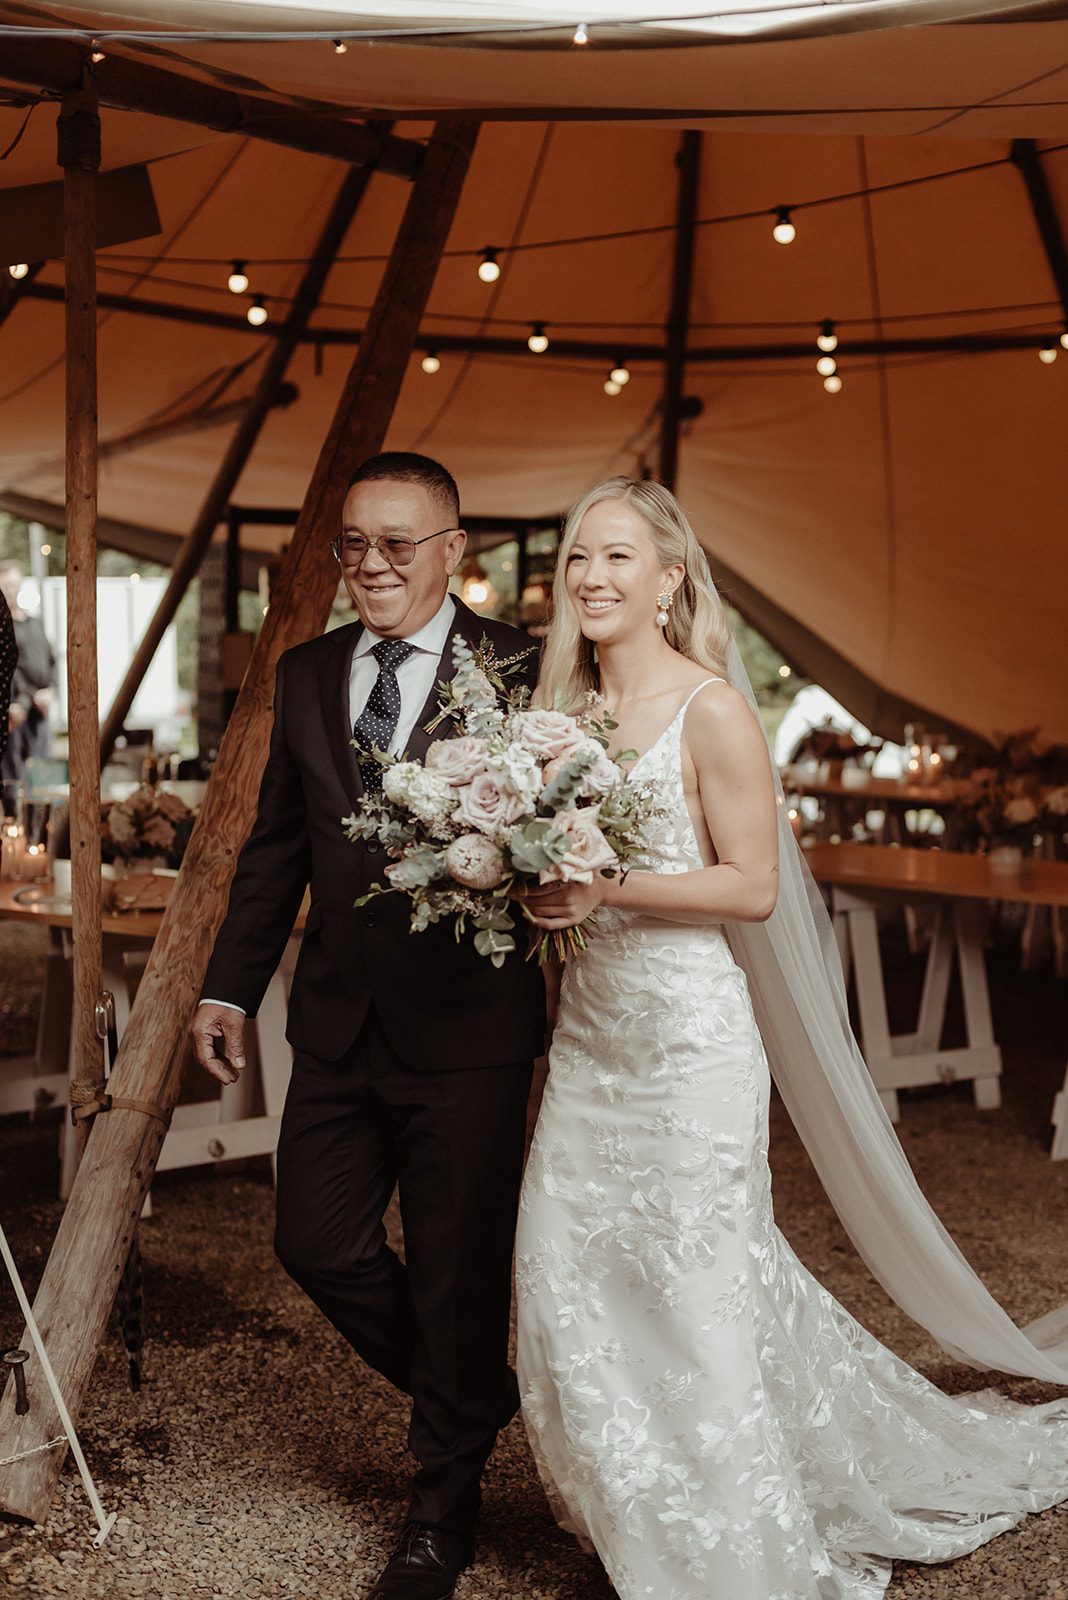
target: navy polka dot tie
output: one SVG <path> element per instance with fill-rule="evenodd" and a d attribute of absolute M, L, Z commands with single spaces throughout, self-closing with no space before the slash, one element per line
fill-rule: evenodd
<path fill-rule="evenodd" d="M 395 669 L 414 652 L 415 647 L 406 640 L 385 639 L 375 644 L 371 651 L 379 665 L 379 674 L 365 706 L 354 724 L 354 738 L 360 752 L 358 758 L 360 771 L 365 791 L 371 792 L 381 787 L 383 767 L 370 753 L 375 747 L 386 752 L 397 728 L 401 705 L 400 690 Z"/>

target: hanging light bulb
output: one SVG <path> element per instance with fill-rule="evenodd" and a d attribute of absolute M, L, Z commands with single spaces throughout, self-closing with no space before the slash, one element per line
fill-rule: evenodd
<path fill-rule="evenodd" d="M 832 374 L 825 377 L 823 381 L 823 386 L 826 392 L 830 394 L 836 394 L 841 391 L 843 382 L 841 377 L 836 374 Z"/>
<path fill-rule="evenodd" d="M 589 40 L 588 28 L 584 22 L 580 22 L 577 26 L 573 35 L 573 44 L 580 47 L 588 44 Z"/>
<path fill-rule="evenodd" d="M 102 62 L 106 59 L 105 52 L 100 46 L 98 41 L 94 39 L 91 44 L 91 48 L 90 59 L 93 64 L 98 64 Z"/>
<path fill-rule="evenodd" d="M 261 327 L 268 321 L 268 312 L 262 296 L 256 296 L 253 300 L 246 313 L 247 320 L 252 327 Z"/>
<path fill-rule="evenodd" d="M 837 364 L 835 358 L 831 355 L 823 355 L 817 360 L 816 369 L 820 376 L 825 377 L 833 376 L 837 369 Z"/>
<path fill-rule="evenodd" d="M 245 262 L 236 259 L 232 264 L 232 270 L 227 281 L 227 286 L 230 292 L 240 295 L 248 290 L 250 281 L 245 268 Z"/>
<path fill-rule="evenodd" d="M 1059 343 L 1063 349 L 1068 350 L 1068 331 L 1064 331 L 1060 336 Z"/>
<path fill-rule="evenodd" d="M 626 385 L 630 380 L 631 375 L 623 360 L 621 358 L 613 368 L 610 374 L 610 380 L 621 387 Z"/>
<path fill-rule="evenodd" d="M 11 278 L 17 281 L 26 278 L 29 272 L 29 265 L 26 263 L 18 263 L 9 265 L 8 272 Z"/>
<path fill-rule="evenodd" d="M 434 375 L 440 370 L 441 362 L 435 350 L 430 350 L 422 357 L 421 366 L 423 372 L 429 375 Z"/>
<path fill-rule="evenodd" d="M 539 354 L 543 353 L 549 348 L 549 340 L 542 323 L 535 323 L 527 341 L 528 348 L 532 353 Z"/>
<path fill-rule="evenodd" d="M 820 333 L 817 338 L 817 346 L 821 351 L 829 353 L 836 350 L 839 342 L 833 324 L 830 320 L 825 320 L 822 325 Z"/>
<path fill-rule="evenodd" d="M 606 395 L 614 397 L 620 394 L 623 386 L 611 376 L 603 383 L 603 388 Z"/>
<path fill-rule="evenodd" d="M 346 42 L 340 38 L 333 41 L 334 47 L 334 54 L 341 55 L 347 53 L 348 47 Z"/>
<path fill-rule="evenodd" d="M 497 260 L 498 252 L 494 249 L 487 247 L 477 269 L 479 278 L 485 283 L 494 283 L 500 276 L 500 267 Z"/>
<path fill-rule="evenodd" d="M 773 237 L 776 242 L 785 245 L 793 242 L 796 236 L 796 229 L 791 219 L 790 209 L 786 207 L 780 207 L 777 211 L 777 221 L 773 229 Z"/>
<path fill-rule="evenodd" d="M 1039 359 L 1046 364 L 1051 364 L 1056 361 L 1059 352 L 1056 344 L 1050 344 L 1039 350 Z"/>

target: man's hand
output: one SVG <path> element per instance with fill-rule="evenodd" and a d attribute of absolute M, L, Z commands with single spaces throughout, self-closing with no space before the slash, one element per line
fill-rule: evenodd
<path fill-rule="evenodd" d="M 535 925 L 548 931 L 561 930 L 581 923 L 604 899 L 604 881 L 598 874 L 589 885 L 577 882 L 552 883 L 520 891 L 517 896 L 524 905 Z"/>
<path fill-rule="evenodd" d="M 235 1082 L 245 1065 L 244 1046 L 245 1015 L 234 1008 L 207 1001 L 199 1005 L 190 1025 L 197 1061 L 224 1085 Z"/>
<path fill-rule="evenodd" d="M 20 727 L 26 722 L 28 714 L 25 708 L 20 704 L 16 702 L 12 702 L 9 709 L 8 715 L 9 729 L 14 730 Z"/>
<path fill-rule="evenodd" d="M 44 716 L 48 716 L 52 709 L 55 697 L 55 690 L 48 685 L 37 690 L 33 696 L 33 702 L 36 709 Z"/>

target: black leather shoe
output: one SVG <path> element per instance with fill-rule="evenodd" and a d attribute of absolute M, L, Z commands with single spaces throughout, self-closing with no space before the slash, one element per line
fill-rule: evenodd
<path fill-rule="evenodd" d="M 452 1600 L 455 1584 L 461 1572 L 470 1564 L 473 1554 L 472 1541 L 419 1522 L 409 1522 L 404 1529 L 397 1547 L 367 1600 Z"/>

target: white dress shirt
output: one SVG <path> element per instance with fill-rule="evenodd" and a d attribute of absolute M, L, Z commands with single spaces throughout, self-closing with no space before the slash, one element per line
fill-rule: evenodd
<path fill-rule="evenodd" d="M 389 754 L 396 755 L 403 751 L 413 731 L 417 718 L 441 673 L 441 662 L 454 626 L 456 607 L 451 593 L 446 595 L 439 610 L 423 627 L 406 638 L 415 647 L 412 654 L 395 668 L 401 699 L 401 705 L 397 727 L 389 745 Z M 365 626 L 357 642 L 351 663 L 349 689 L 349 725 L 351 730 L 365 705 L 379 674 L 379 665 L 372 653 L 373 648 L 383 637 Z M 245 1014 L 242 1008 L 229 1002 L 205 996 L 200 1003 L 218 1004 Z"/>

